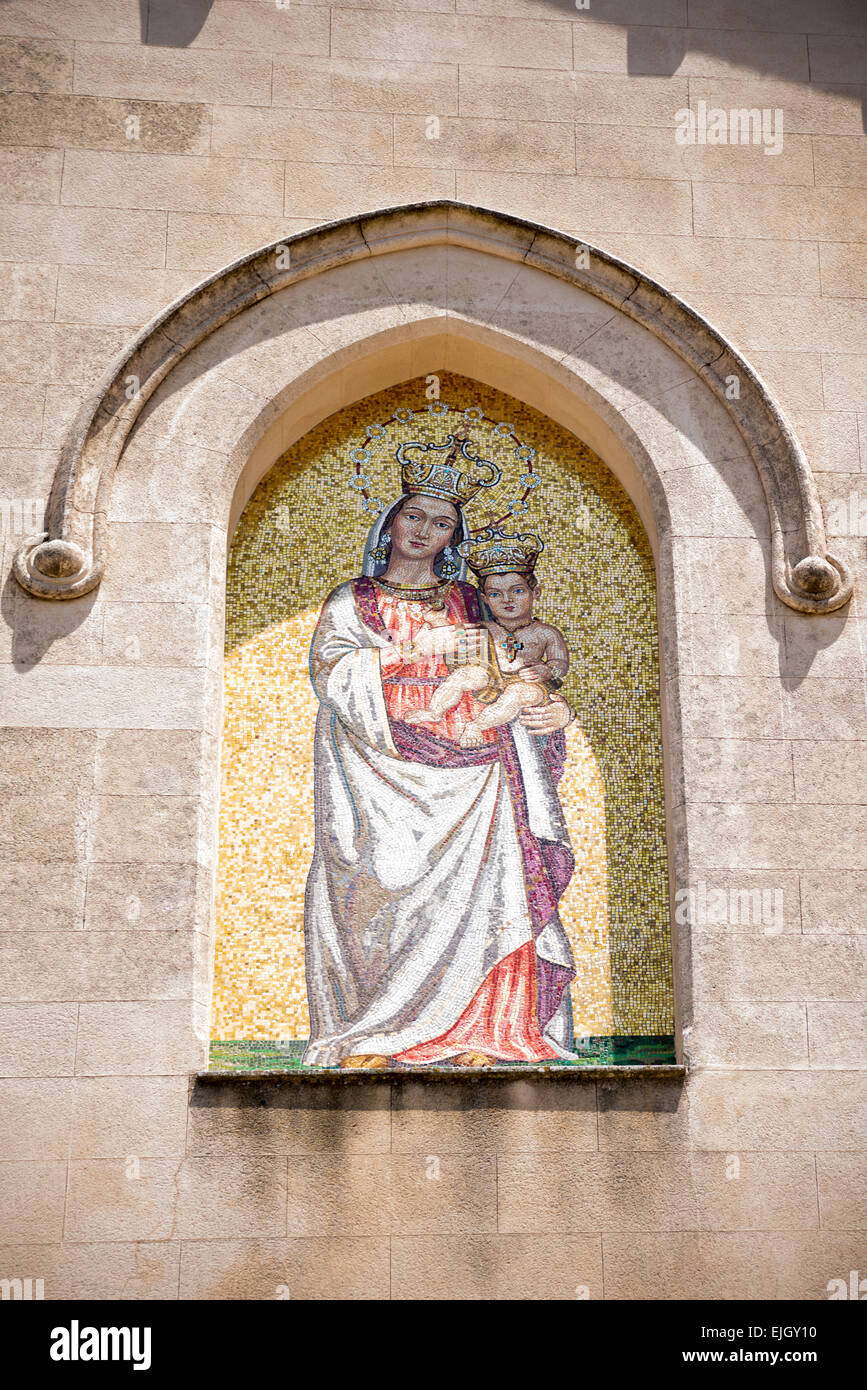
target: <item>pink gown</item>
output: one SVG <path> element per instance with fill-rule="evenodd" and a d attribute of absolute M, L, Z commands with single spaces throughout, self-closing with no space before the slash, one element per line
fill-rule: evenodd
<path fill-rule="evenodd" d="M 428 1065 L 468 1051 L 482 1052 L 502 1061 L 555 1061 L 559 1055 L 544 1041 L 537 1020 L 537 969 L 535 945 L 530 940 L 493 967 L 460 1017 L 445 1033 L 395 1056 L 394 1061 Z M 401 721 L 408 712 L 429 704 L 434 685 L 420 682 L 446 679 L 449 670 L 439 657 L 429 657 L 386 669 L 383 684 L 389 718 Z M 377 588 L 378 607 L 383 623 L 396 642 L 412 641 L 425 621 L 426 605 L 397 598 Z M 436 737 L 456 743 L 479 707 L 471 694 L 465 693 L 457 706 L 437 722 L 423 727 Z M 456 625 L 469 622 L 462 592 L 456 584 L 447 597 L 445 612 Z M 483 731 L 485 744 L 498 743 L 497 729 Z"/>

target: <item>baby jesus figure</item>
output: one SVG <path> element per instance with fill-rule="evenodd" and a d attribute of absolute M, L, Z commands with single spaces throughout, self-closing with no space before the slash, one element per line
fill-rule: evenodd
<path fill-rule="evenodd" d="M 559 685 L 569 669 L 569 652 L 560 630 L 533 617 L 533 608 L 541 592 L 532 567 L 543 544 L 535 537 L 511 537 L 488 531 L 466 543 L 468 564 L 479 577 L 479 587 L 493 619 L 484 624 L 496 656 L 497 672 L 478 664 L 458 665 L 434 692 L 429 707 L 406 714 L 405 721 L 412 724 L 435 723 L 458 704 L 463 694 L 470 691 L 482 707 L 459 738 L 461 747 L 480 746 L 483 731 L 509 723 L 525 710 L 549 702 L 551 689 Z M 479 547 L 493 538 L 497 543 L 493 558 L 499 557 L 500 565 L 513 564 L 513 569 L 487 567 L 493 564 L 490 545 Z M 431 629 L 446 625 L 448 620 L 431 612 L 426 621 Z M 525 553 L 501 556 L 502 548 Z M 529 541 L 536 542 L 533 551 L 527 555 Z"/>

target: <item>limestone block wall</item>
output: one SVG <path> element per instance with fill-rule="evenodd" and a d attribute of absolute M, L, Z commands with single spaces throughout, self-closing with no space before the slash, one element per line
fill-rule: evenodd
<path fill-rule="evenodd" d="M 0 957 L 0 1276 L 44 1278 L 47 1297 L 276 1297 L 485 1297 L 826 1297 L 828 1281 L 867 1268 L 864 1148 L 867 712 L 864 657 L 867 506 L 863 272 L 867 202 L 863 123 L 867 22 L 855 0 L 746 4 L 738 0 L 593 0 L 585 13 L 563 0 L 341 0 L 281 7 L 269 0 L 0 0 Z M 853 602 L 826 617 L 805 617 L 780 604 L 769 583 L 767 520 L 753 475 L 720 433 L 706 455 L 727 485 L 712 501 L 701 452 L 684 453 L 666 495 L 673 519 L 671 580 L 659 603 L 676 613 L 680 731 L 669 807 L 695 893 L 765 891 L 781 912 L 720 922 L 705 912 L 681 933 L 690 1007 L 681 1017 L 687 1080 L 291 1088 L 193 1085 L 207 1035 L 213 883 L 213 823 L 228 489 L 221 473 L 234 420 L 274 398 L 282 369 L 259 350 L 219 377 L 222 414 L 191 374 L 167 386 L 147 417 L 111 507 L 111 566 L 101 589 L 68 604 L 29 598 L 9 573 L 21 536 L 38 531 L 64 434 L 92 383 L 140 326 L 209 273 L 260 245 L 333 218 L 444 196 L 544 222 L 627 260 L 683 296 L 740 349 L 767 382 L 803 442 L 825 510 L 830 547 L 855 573 Z M 783 147 L 677 143 L 678 113 L 701 104 L 783 112 Z M 675 447 L 651 392 L 632 420 L 648 446 Z M 185 411 L 172 454 L 159 429 L 181 399 Z M 215 345 L 198 350 L 202 374 L 222 362 Z M 413 278 L 404 269 L 390 281 L 396 306 Z M 335 378 L 321 412 L 347 403 Z M 291 346 L 315 359 L 314 329 Z M 161 437 L 159 471 L 151 479 L 148 448 Z M 407 348 L 409 377 L 424 359 Z"/>

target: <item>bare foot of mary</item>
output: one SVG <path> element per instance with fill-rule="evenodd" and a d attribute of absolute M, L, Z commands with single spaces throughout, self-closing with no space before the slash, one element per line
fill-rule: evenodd
<path fill-rule="evenodd" d="M 486 1054 L 476 1051 L 470 1051 L 457 1056 L 452 1059 L 455 1065 L 463 1067 L 471 1067 L 475 1068 L 479 1067 L 492 1066 L 496 1064 L 496 1059 Z"/>
<path fill-rule="evenodd" d="M 341 1068 L 365 1069 L 379 1069 L 388 1067 L 389 1063 L 388 1057 L 380 1054 L 354 1054 L 342 1058 L 340 1062 Z"/>

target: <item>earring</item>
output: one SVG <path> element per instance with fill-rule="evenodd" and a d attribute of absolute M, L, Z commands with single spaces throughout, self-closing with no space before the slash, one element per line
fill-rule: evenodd
<path fill-rule="evenodd" d="M 387 561 L 389 557 L 389 553 L 388 548 L 391 542 L 391 537 L 388 531 L 381 536 L 379 544 L 370 552 L 371 558 L 378 563 L 383 563 Z"/>
<path fill-rule="evenodd" d="M 459 571 L 459 566 L 450 558 L 454 553 L 453 547 L 449 546 L 443 551 L 444 560 L 439 567 L 439 573 L 442 578 L 447 579 L 454 577 Z"/>

